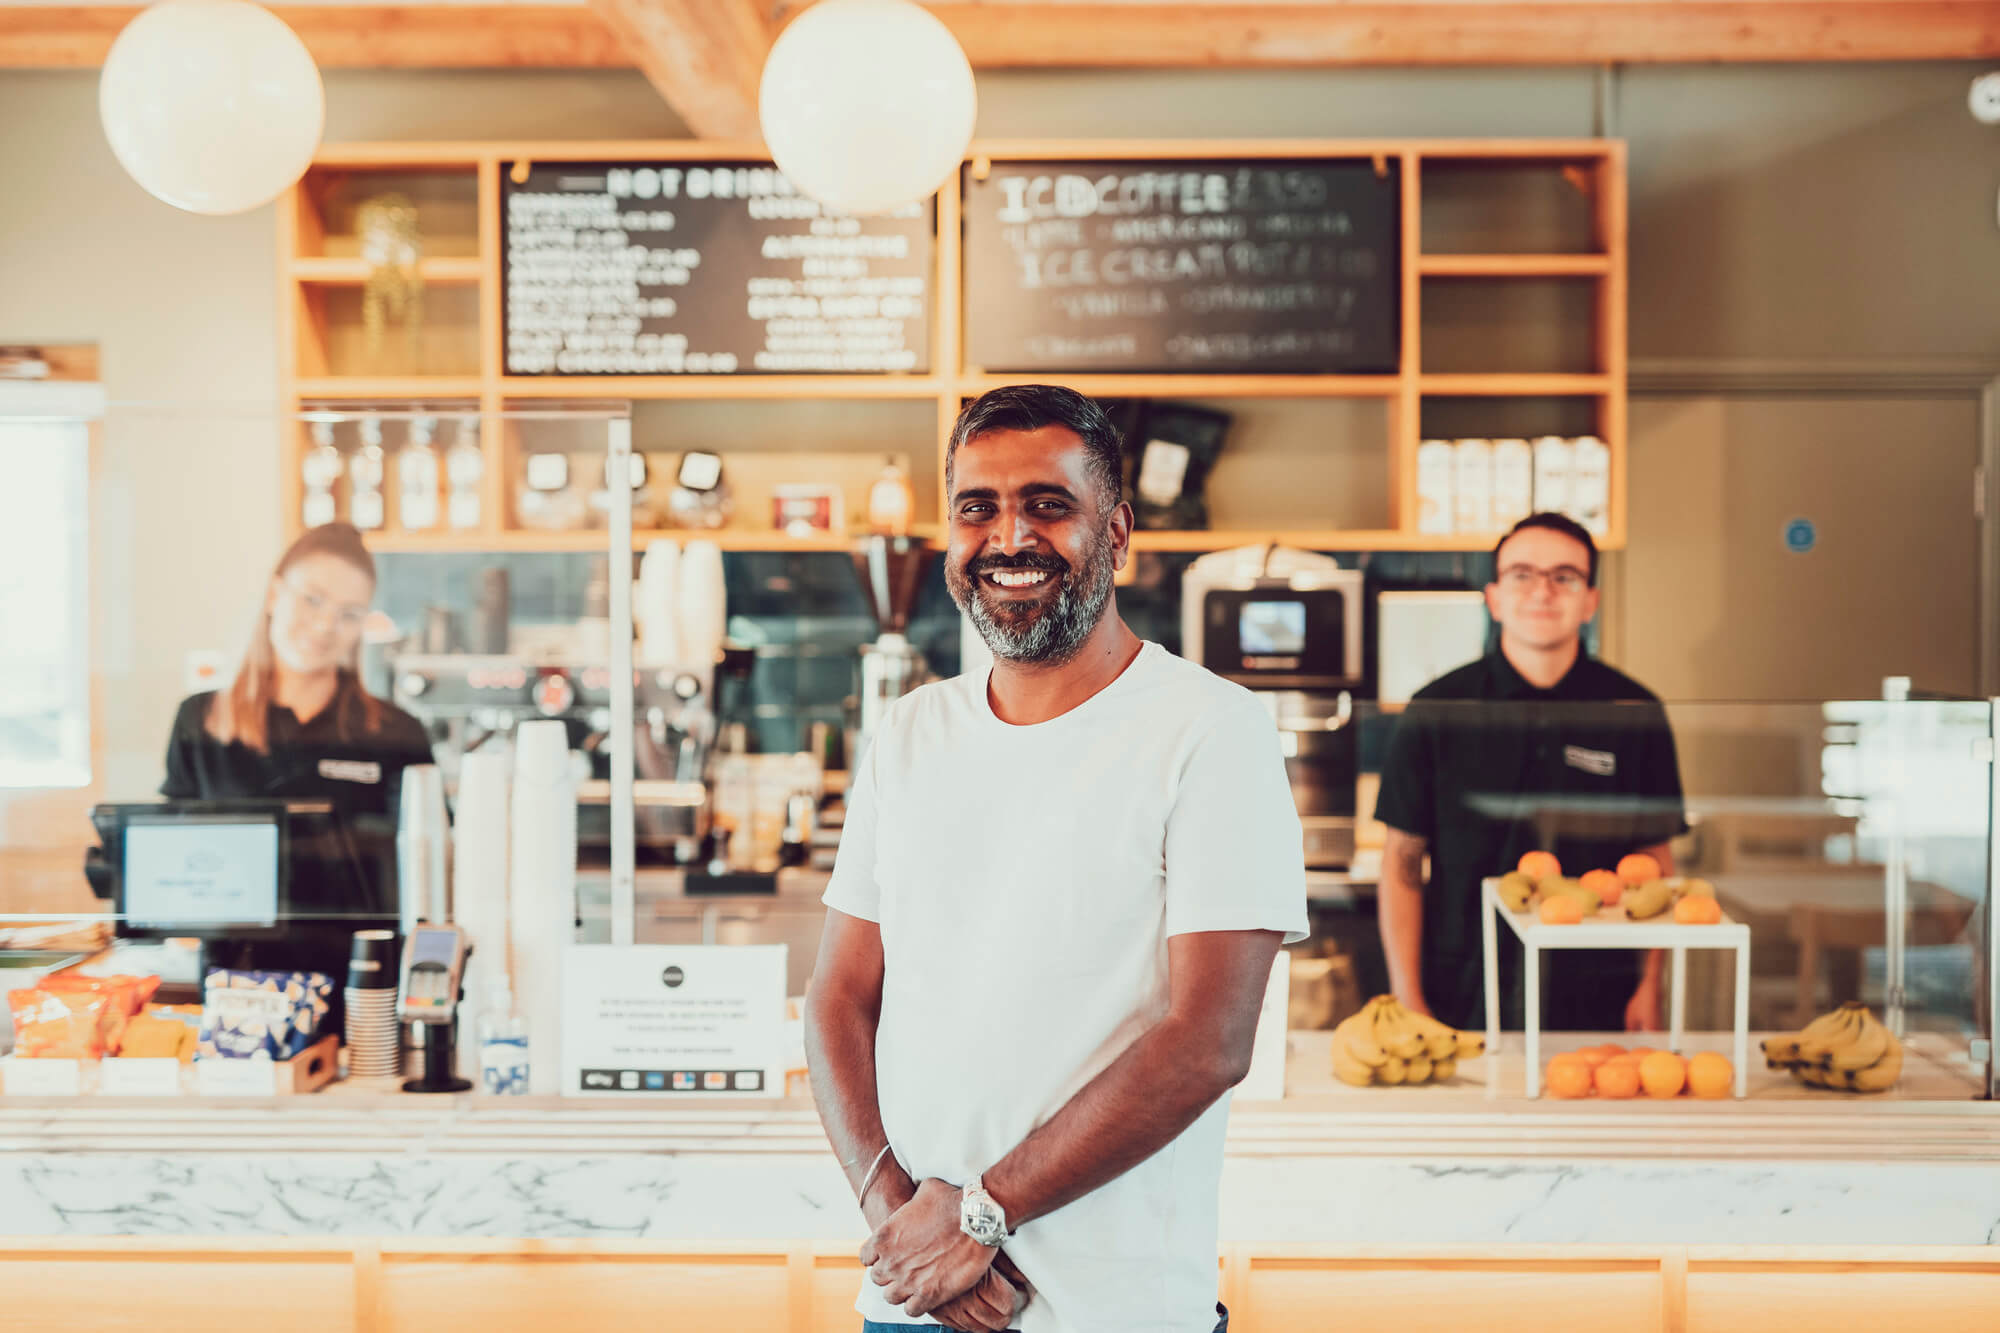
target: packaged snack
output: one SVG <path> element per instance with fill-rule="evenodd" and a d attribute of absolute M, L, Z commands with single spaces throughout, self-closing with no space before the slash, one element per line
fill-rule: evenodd
<path fill-rule="evenodd" d="M 102 1031 L 108 1001 L 102 994 L 75 990 L 63 991 L 37 986 L 8 992 L 15 1036 L 14 1058 L 97 1059 L 104 1053 Z"/>
<path fill-rule="evenodd" d="M 15 1055 L 30 1058 L 96 1059 L 117 1052 L 128 1022 L 158 988 L 159 978 L 132 976 L 93 977 L 66 971 L 45 977 L 37 986 L 9 993 L 16 1037 Z"/>
<path fill-rule="evenodd" d="M 149 1004 L 140 1015 L 130 1020 L 126 1026 L 120 1054 L 128 1058 L 170 1058 L 191 1062 L 197 1049 L 203 1010 L 201 1006 Z"/>
<path fill-rule="evenodd" d="M 285 1060 L 301 1052 L 312 1042 L 328 1012 L 334 982 L 323 974 L 303 972 L 232 971 L 219 969 L 209 973 L 205 981 L 203 1014 L 198 1050 L 199 1058 L 258 1058 Z"/>
<path fill-rule="evenodd" d="M 40 989 L 59 994 L 88 994 L 101 996 L 105 1002 L 101 1012 L 99 1038 L 100 1054 L 118 1055 L 125 1027 L 159 989 L 160 979 L 156 976 L 114 975 L 105 977 L 89 976 L 74 972 L 52 974 L 40 983 Z"/>

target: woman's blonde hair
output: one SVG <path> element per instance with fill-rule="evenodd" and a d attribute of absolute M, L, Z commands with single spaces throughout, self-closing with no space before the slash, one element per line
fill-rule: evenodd
<path fill-rule="evenodd" d="M 205 721 L 209 734 L 222 743 L 237 742 L 259 753 L 269 752 L 268 710 L 273 698 L 275 666 L 271 638 L 271 614 L 268 592 L 251 639 L 232 684 L 214 695 Z M 281 555 L 273 571 L 273 578 L 282 578 L 297 562 L 321 554 L 342 560 L 375 582 L 376 567 L 357 529 L 346 523 L 331 523 L 307 530 Z M 341 679 L 331 706 L 338 734 L 343 740 L 381 728 L 383 704 L 364 689 L 359 680 L 359 642 L 352 656 L 341 668 Z"/>

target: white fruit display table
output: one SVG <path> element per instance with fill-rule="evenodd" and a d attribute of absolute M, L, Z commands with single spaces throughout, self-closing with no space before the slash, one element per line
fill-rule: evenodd
<path fill-rule="evenodd" d="M 1533 912 L 1512 912 L 1498 895 L 1496 878 L 1483 881 L 1481 917 L 1487 1051 L 1500 1051 L 1498 945 L 1497 921 L 1504 921 L 1523 945 L 1525 1072 L 1527 1097 L 1539 1097 L 1541 1084 L 1540 955 L 1543 949 L 1667 949 L 1671 951 L 1669 1048 L 1678 1048 L 1683 1040 L 1687 949 L 1733 949 L 1735 953 L 1734 1034 L 1734 1097 L 1746 1097 L 1748 1072 L 1748 1004 L 1750 969 L 1750 934 L 1748 926 L 1726 918 L 1715 924 L 1687 925 L 1660 918 L 1633 921 L 1620 906 L 1602 908 L 1597 916 L 1576 924 L 1552 925 L 1541 922 Z"/>

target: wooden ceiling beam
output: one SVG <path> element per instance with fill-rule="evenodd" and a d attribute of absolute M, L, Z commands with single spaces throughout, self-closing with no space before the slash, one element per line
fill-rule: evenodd
<path fill-rule="evenodd" d="M 928 6 L 956 33 L 975 68 L 1151 68 L 1965 60 L 2000 57 L 2000 0 L 1407 0 L 1403 3 L 1120 0 L 948 0 Z M 715 137 L 756 138 L 755 81 L 773 29 L 768 0 L 592 0 L 586 5 L 275 5 L 324 68 L 642 68 L 697 131 Z M 0 5 L 0 69 L 96 67 L 137 6 Z"/>
<path fill-rule="evenodd" d="M 649 80 L 699 138 L 761 141 L 757 96 L 763 65 L 776 32 L 769 5 L 755 0 L 590 0 L 590 9 L 611 29 Z"/>
<path fill-rule="evenodd" d="M 1021 3 L 955 0 L 927 6 L 955 33 L 974 67 L 1293 67 L 1856 61 L 1971 59 L 2000 55 L 2000 4 L 1989 0 L 1750 0 L 1744 4 L 1697 0 L 1407 0 L 1403 4 L 1336 1 L 1319 4 L 1228 3 Z"/>

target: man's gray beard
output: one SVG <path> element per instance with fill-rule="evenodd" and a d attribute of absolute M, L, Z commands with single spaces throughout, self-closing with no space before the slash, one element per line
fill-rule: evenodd
<path fill-rule="evenodd" d="M 1091 543 L 1086 556 L 1082 589 L 1075 589 L 1069 577 L 1063 577 L 1052 604 L 1025 626 L 1014 627 L 993 616 L 977 584 L 980 576 L 954 578 L 947 582 L 963 586 L 950 588 L 955 601 L 996 657 L 1027 665 L 1059 665 L 1073 659 L 1098 624 L 1112 593 L 1114 574 L 1107 534 L 1100 533 Z"/>

